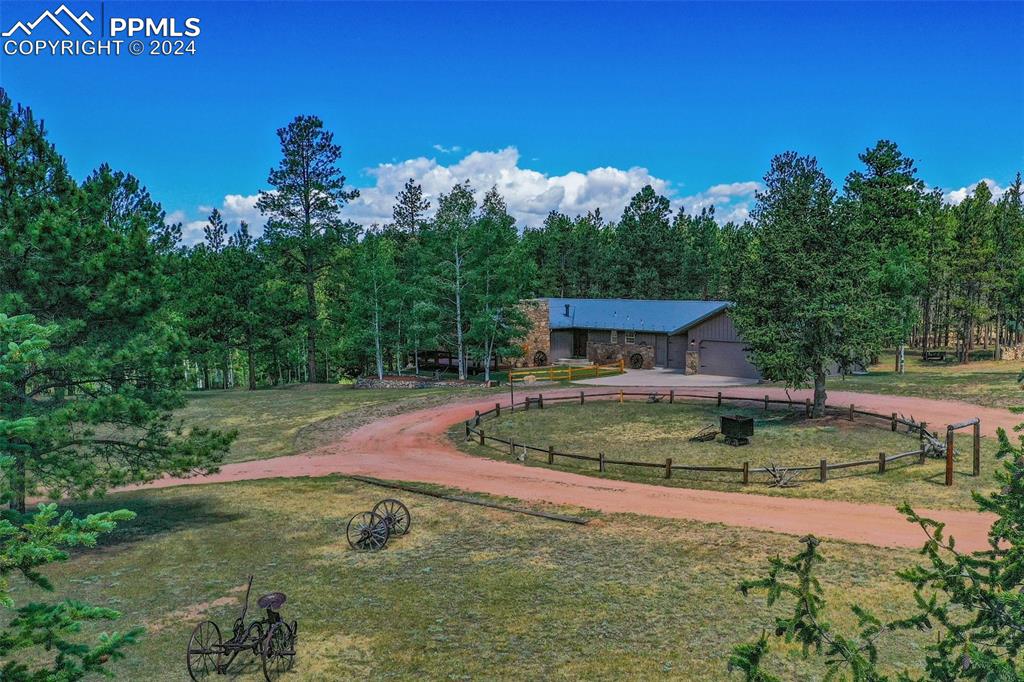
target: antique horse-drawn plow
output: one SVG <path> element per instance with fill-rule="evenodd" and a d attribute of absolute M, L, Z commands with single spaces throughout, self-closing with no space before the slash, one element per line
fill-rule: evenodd
<path fill-rule="evenodd" d="M 371 511 L 360 512 L 352 516 L 347 525 L 346 533 L 349 544 L 353 549 L 375 551 L 383 549 L 391 536 L 407 534 L 411 523 L 411 516 L 407 507 L 400 500 L 389 498 L 377 503 Z"/>
<path fill-rule="evenodd" d="M 219 627 L 213 621 L 204 621 L 196 626 L 189 640 L 187 652 L 187 669 L 192 680 L 201 680 L 212 674 L 226 674 L 229 667 L 239 653 L 249 651 L 260 657 L 265 678 L 270 682 L 291 668 L 296 654 L 297 624 L 294 620 L 289 624 L 282 619 L 277 610 L 286 602 L 286 596 L 278 591 L 260 596 L 258 606 L 267 612 L 264 618 L 246 623 L 245 618 L 247 613 L 253 576 L 249 575 L 244 606 L 241 615 L 234 621 L 232 638 L 223 642 Z"/>

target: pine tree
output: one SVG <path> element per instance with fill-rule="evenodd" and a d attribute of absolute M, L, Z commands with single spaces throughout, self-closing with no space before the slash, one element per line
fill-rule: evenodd
<path fill-rule="evenodd" d="M 483 199 L 480 213 L 469 230 L 468 241 L 471 246 L 466 263 L 466 276 L 468 292 L 466 299 L 466 316 L 469 322 L 466 341 L 473 349 L 472 356 L 483 365 L 485 382 L 490 380 L 491 367 L 498 356 L 510 356 L 522 353 L 512 342 L 524 335 L 529 326 L 519 304 L 534 271 L 531 262 L 522 256 L 515 223 L 496 187 L 492 187 Z"/>
<path fill-rule="evenodd" d="M 47 333 L 31 364 L 8 364 L 0 388 L 0 420 L 17 423 L 30 419 L 31 427 L 0 443 L 7 502 L 23 512 L 28 494 L 79 495 L 132 481 L 147 481 L 167 473 L 182 475 L 213 470 L 229 446 L 233 436 L 195 429 L 186 434 L 170 413 L 184 403 L 179 387 L 184 345 L 168 306 L 170 242 L 162 211 L 133 177 L 101 167 L 78 188 L 67 176 L 64 164 L 27 108 L 15 108 L 4 92 L 0 94 L 0 251 L 17 256 L 0 260 L 0 313 L 12 319 L 28 312 Z"/>
<path fill-rule="evenodd" d="M 917 319 L 914 298 L 920 292 L 925 278 L 920 253 L 924 230 L 923 210 L 925 206 L 924 183 L 917 176 L 913 160 L 903 154 L 894 142 L 881 140 L 857 157 L 865 164 L 865 170 L 851 172 L 846 180 L 841 219 L 851 221 L 853 229 L 860 231 L 863 243 L 872 245 L 874 265 L 867 275 L 877 277 L 882 291 L 890 300 L 890 337 L 898 346 L 896 371 L 901 374 L 905 370 L 904 351 L 907 339 Z"/>
<path fill-rule="evenodd" d="M 430 207 L 430 202 L 424 198 L 422 187 L 411 179 L 406 182 L 402 191 L 397 195 L 393 210 L 393 227 L 397 230 L 415 236 L 421 228 L 425 220 L 425 215 Z"/>
<path fill-rule="evenodd" d="M 734 322 L 751 350 L 752 360 L 766 379 L 785 382 L 788 387 L 814 386 L 814 417 L 823 416 L 826 397 L 826 378 L 836 366 L 842 372 L 858 363 L 866 363 L 881 347 L 885 337 L 884 297 L 863 274 L 870 266 L 871 247 L 847 221 L 837 220 L 834 188 L 813 157 L 801 157 L 792 151 L 774 158 L 752 214 L 757 226 L 743 264 L 743 275 L 735 294 Z"/>
<path fill-rule="evenodd" d="M 317 359 L 317 337 L 320 325 L 320 312 L 317 297 L 317 288 L 324 271 L 331 266 L 339 248 L 351 243 L 355 235 L 352 225 L 341 220 L 340 210 L 346 203 L 358 196 L 358 190 L 345 190 L 345 177 L 338 167 L 342 149 L 333 142 L 333 134 L 325 129 L 321 120 L 314 116 L 298 116 L 287 126 L 277 131 L 283 157 L 276 168 L 271 170 L 267 180 L 274 190 L 261 192 L 256 206 L 267 218 L 266 239 L 281 255 L 287 271 L 302 288 L 305 299 L 305 320 L 307 371 L 308 382 L 318 382 Z"/>

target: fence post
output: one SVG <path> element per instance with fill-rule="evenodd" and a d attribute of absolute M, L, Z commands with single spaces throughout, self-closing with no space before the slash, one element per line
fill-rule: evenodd
<path fill-rule="evenodd" d="M 622 404 L 623 402 L 623 391 L 624 390 L 620 389 L 619 394 L 619 403 Z"/>
<path fill-rule="evenodd" d="M 721 408 L 722 400 L 722 393 L 720 390 L 717 394 L 717 407 Z"/>
<path fill-rule="evenodd" d="M 883 451 L 879 453 L 879 457 L 878 474 L 884 474 L 886 470 L 886 455 Z"/>
<path fill-rule="evenodd" d="M 769 396 L 765 394 L 764 401 L 764 411 L 767 412 L 769 408 Z"/>
<path fill-rule="evenodd" d="M 568 380 L 571 382 L 573 378 L 572 373 L 573 367 L 570 365 L 568 368 Z"/>
<path fill-rule="evenodd" d="M 539 409 L 544 409 L 544 405 L 543 396 L 542 394 L 538 394 L 538 401 Z"/>
<path fill-rule="evenodd" d="M 599 452 L 599 472 L 605 472 L 605 456 L 603 452 Z"/>
<path fill-rule="evenodd" d="M 980 445 L 980 419 L 974 423 L 973 430 L 973 476 L 978 477 L 980 474 L 980 454 L 981 450 Z"/>
<path fill-rule="evenodd" d="M 954 430 L 947 426 L 946 452 L 945 486 L 953 486 L 953 468 L 954 446 Z"/>
<path fill-rule="evenodd" d="M 854 421 L 855 411 L 855 407 L 853 403 L 850 404 L 849 413 L 849 419 L 850 421 Z"/>
<path fill-rule="evenodd" d="M 479 433 L 479 443 L 482 447 L 485 443 L 485 439 L 484 430 L 480 428 Z"/>
<path fill-rule="evenodd" d="M 749 462 L 743 462 L 743 471 L 742 475 L 743 477 L 742 481 L 743 485 L 749 484 Z"/>
<path fill-rule="evenodd" d="M 664 479 L 670 479 L 671 477 L 672 458 L 666 458 L 665 463 L 665 468 Z"/>
<path fill-rule="evenodd" d="M 554 447 L 551 445 L 549 445 L 548 452 L 548 464 L 550 465 L 554 463 Z"/>
<path fill-rule="evenodd" d="M 528 411 L 531 402 L 531 398 L 529 396 L 525 396 L 524 399 L 524 411 Z"/>
<path fill-rule="evenodd" d="M 480 425 L 480 414 L 479 410 L 475 410 L 475 425 L 478 426 Z"/>
<path fill-rule="evenodd" d="M 466 438 L 468 439 L 470 437 L 471 431 L 468 419 L 465 423 Z"/>
<path fill-rule="evenodd" d="M 919 442 L 923 442 L 925 438 L 925 434 L 927 433 L 927 422 L 922 421 L 919 425 Z"/>
<path fill-rule="evenodd" d="M 822 483 L 826 482 L 828 477 L 827 461 L 825 459 L 821 459 L 819 469 L 819 478 Z"/>
<path fill-rule="evenodd" d="M 807 398 L 805 401 L 805 417 L 809 419 L 812 413 L 811 404 L 811 398 Z"/>
<path fill-rule="evenodd" d="M 671 389 L 669 395 L 669 402 L 670 404 L 674 403 L 674 389 Z"/>
<path fill-rule="evenodd" d="M 896 412 L 893 412 L 891 416 L 891 431 L 895 433 L 898 427 L 897 414 Z"/>
<path fill-rule="evenodd" d="M 501 411 L 501 407 L 500 403 L 496 403 L 495 406 L 496 417 L 500 417 Z"/>
<path fill-rule="evenodd" d="M 584 404 L 585 396 L 584 390 L 583 392 L 581 389 L 580 394 L 580 404 L 582 405 Z"/>

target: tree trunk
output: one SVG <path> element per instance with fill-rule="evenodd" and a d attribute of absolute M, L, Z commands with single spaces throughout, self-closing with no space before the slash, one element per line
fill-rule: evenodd
<path fill-rule="evenodd" d="M 899 374 L 905 374 L 905 355 L 906 343 L 899 343 L 896 358 L 896 372 Z"/>
<path fill-rule="evenodd" d="M 311 255 L 307 254 L 306 259 L 306 274 L 307 318 L 307 373 L 306 380 L 310 383 L 315 383 L 317 379 L 316 336 L 317 306 L 315 296 L 315 271 L 313 267 Z"/>
<path fill-rule="evenodd" d="M 210 378 L 209 367 L 204 363 L 202 367 L 203 384 L 202 387 L 203 390 L 209 390 L 210 386 Z"/>
<path fill-rule="evenodd" d="M 460 274 L 457 269 L 456 280 L 455 302 L 456 304 L 456 328 L 458 363 L 458 376 L 460 380 L 466 380 L 466 375 L 464 345 L 462 323 L 462 306 L 461 297 Z"/>
<path fill-rule="evenodd" d="M 1002 360 L 1002 335 L 1003 319 L 1001 313 L 997 313 L 995 325 L 995 335 L 994 358 L 996 360 Z"/>
<path fill-rule="evenodd" d="M 814 386 L 814 391 L 812 413 L 812 418 L 820 418 L 825 416 L 825 408 L 827 395 L 826 392 L 826 375 L 823 370 L 819 370 L 815 375 Z"/>
<path fill-rule="evenodd" d="M 16 455 L 13 474 L 10 481 L 12 496 L 9 507 L 23 514 L 26 512 L 26 499 L 27 477 L 25 455 Z"/>
<path fill-rule="evenodd" d="M 379 380 L 383 381 L 384 371 L 380 329 L 379 308 L 375 300 L 374 311 L 374 327 L 375 349 L 375 355 L 377 375 Z"/>
<path fill-rule="evenodd" d="M 248 390 L 252 391 L 256 390 L 257 385 L 256 382 L 256 377 L 254 351 L 252 346 L 251 342 L 247 345 L 248 375 Z"/>

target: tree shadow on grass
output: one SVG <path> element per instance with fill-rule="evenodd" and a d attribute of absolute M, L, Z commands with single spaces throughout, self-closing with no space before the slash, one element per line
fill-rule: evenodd
<path fill-rule="evenodd" d="M 80 516 L 106 511 L 125 509 L 135 512 L 136 518 L 131 521 L 119 523 L 114 531 L 101 537 L 96 546 L 103 548 L 109 548 L 131 544 L 185 529 L 196 529 L 208 526 L 229 523 L 245 518 L 249 514 L 223 511 L 223 506 L 217 497 L 198 496 L 187 499 L 161 499 L 145 496 L 120 496 L 72 503 L 66 506 Z"/>

